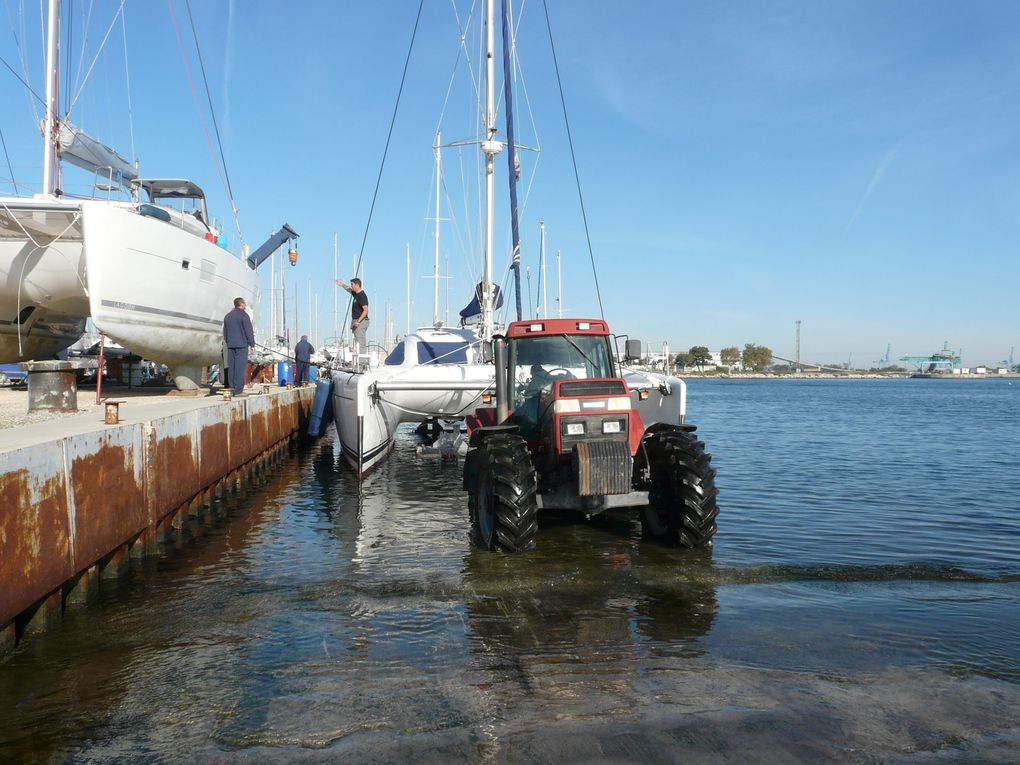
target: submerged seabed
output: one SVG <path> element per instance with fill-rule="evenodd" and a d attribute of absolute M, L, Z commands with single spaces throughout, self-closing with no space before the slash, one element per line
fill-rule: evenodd
<path fill-rule="evenodd" d="M 631 517 L 544 517 L 537 552 L 519 556 L 491 555 L 470 547 L 459 470 L 416 456 L 409 431 L 391 460 L 361 485 L 336 465 L 337 448 L 329 438 L 291 460 L 222 525 L 143 567 L 48 637 L 27 642 L 0 667 L 0 761 L 140 762 L 249 761 L 741 762 L 1016 762 L 1020 757 L 1020 518 L 1018 386 L 941 386 L 923 381 L 712 381 L 690 385 L 691 412 L 716 459 L 722 495 L 721 529 L 712 553 L 681 552 L 645 542 Z"/>

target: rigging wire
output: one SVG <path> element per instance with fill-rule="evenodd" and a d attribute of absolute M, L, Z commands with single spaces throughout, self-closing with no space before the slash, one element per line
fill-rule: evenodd
<path fill-rule="evenodd" d="M 173 7 L 173 0 L 167 0 L 167 4 L 185 71 L 187 79 L 207 144 L 210 153 L 215 161 L 215 153 L 199 100 L 197 90 L 194 83 L 177 22 Z M 218 174 L 225 190 L 229 187 L 219 164 L 214 162 Z M 237 222 L 236 210 L 234 211 L 235 223 Z"/>
<path fill-rule="evenodd" d="M 29 74 L 23 46 L 21 40 L 26 37 L 25 24 L 24 0 L 19 0 L 19 23 L 16 27 L 9 4 L 5 3 L 5 9 L 10 27 L 18 52 L 24 78 L 23 82 L 31 79 Z M 28 102 L 35 118 L 35 124 L 39 124 L 41 120 L 40 116 L 36 108 L 35 102 L 28 98 Z M 21 37 L 19 38 L 18 32 L 19 28 L 21 32 Z"/>
<path fill-rule="evenodd" d="M 201 71 L 217 142 L 229 199 L 239 236 L 243 242 L 238 217 L 238 212 L 235 202 L 229 177 L 229 173 L 226 161 L 214 108 L 204 66 L 204 63 L 189 0 L 185 0 L 186 6 L 193 35 Z"/>
<path fill-rule="evenodd" d="M 3 134 L 2 127 L 0 127 L 0 145 L 2 145 L 4 155 L 6 159 L 10 174 L 10 178 L 14 188 L 15 196 L 19 195 L 17 183 L 15 178 L 12 164 L 8 152 Z"/>
<path fill-rule="evenodd" d="M 0 55 L 0 61 L 27 90 L 33 96 L 42 104 L 45 106 L 45 102 L 24 78 L 16 72 L 14 68 Z"/>
<path fill-rule="evenodd" d="M 135 162 L 137 158 L 135 142 L 135 134 L 133 122 L 133 115 L 130 80 L 126 25 L 126 11 L 121 17 L 122 34 L 123 38 L 124 61 L 128 111 L 129 128 L 131 147 L 131 161 Z"/>
<path fill-rule="evenodd" d="M 69 119 L 71 112 L 79 99 L 89 78 L 105 47 L 107 41 L 123 11 L 125 0 L 121 0 L 118 9 L 113 18 L 107 30 L 85 75 L 77 89 L 74 97 L 65 111 L 65 119 Z"/>
<path fill-rule="evenodd" d="M 542 0 L 546 19 L 549 38 L 565 124 L 578 193 L 580 206 L 591 263 L 601 318 L 605 318 L 598 277 L 583 198 L 572 137 L 567 112 L 561 77 L 556 54 L 548 8 L 548 0 Z"/>
<path fill-rule="evenodd" d="M 369 213 L 364 232 L 361 246 L 358 253 L 358 259 L 355 266 L 356 275 L 360 270 L 363 256 L 381 183 L 383 171 L 388 153 L 402 94 L 406 80 L 409 64 L 421 17 L 424 4 L 424 0 L 420 1 L 407 53 L 400 83 L 386 140 L 383 154 L 378 172 Z M 353 298 L 352 295 L 348 302 L 348 310 L 350 309 Z M 341 336 L 341 343 L 346 336 L 346 328 Z"/>

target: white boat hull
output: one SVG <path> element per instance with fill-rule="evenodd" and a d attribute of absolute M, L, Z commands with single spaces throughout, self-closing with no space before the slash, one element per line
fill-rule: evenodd
<path fill-rule="evenodd" d="M 2 199 L 0 203 L 0 362 L 6 363 L 34 359 L 46 359 L 75 342 L 84 331 L 89 308 L 86 286 L 81 207 L 79 203 L 20 199 Z"/>
<path fill-rule="evenodd" d="M 69 204 L 56 199 L 0 200 L 0 362 L 47 358 L 73 344 L 83 333 L 86 318 L 91 317 L 96 329 L 139 356 L 169 365 L 181 387 L 194 387 L 201 367 L 221 362 L 222 319 L 238 296 L 256 305 L 258 288 L 255 272 L 244 261 L 196 233 L 197 223 L 176 216 L 169 222 L 140 214 L 134 203 L 89 200 Z"/>
<path fill-rule="evenodd" d="M 446 365 L 384 368 L 363 373 L 333 372 L 333 413 L 344 459 L 360 475 L 364 475 L 386 458 L 393 444 L 394 433 L 399 425 L 406 422 L 423 422 L 431 418 L 448 419 L 461 419 L 477 408 L 482 392 L 493 387 L 494 369 L 492 365 L 472 364 L 450 364 Z"/>
<path fill-rule="evenodd" d="M 197 368 L 221 362 L 222 317 L 229 311 L 234 297 L 242 297 L 252 304 L 257 303 L 257 276 L 242 259 L 184 229 L 158 219 L 138 214 L 132 206 L 84 201 L 85 245 L 91 317 L 96 328 L 138 355 L 177 368 Z"/>

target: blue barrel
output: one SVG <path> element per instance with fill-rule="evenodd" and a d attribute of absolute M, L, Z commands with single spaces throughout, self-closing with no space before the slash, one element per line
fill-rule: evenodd
<path fill-rule="evenodd" d="M 316 381 L 315 396 L 311 410 L 307 432 L 310 437 L 322 437 L 332 418 L 332 380 L 327 378 Z"/>
<path fill-rule="evenodd" d="M 294 380 L 294 372 L 292 364 L 287 361 L 278 362 L 278 380 L 280 386 L 286 386 L 288 383 L 293 384 Z"/>
<path fill-rule="evenodd" d="M 312 364 L 309 368 L 309 382 L 316 382 L 318 379 L 318 375 L 319 371 L 317 367 Z"/>

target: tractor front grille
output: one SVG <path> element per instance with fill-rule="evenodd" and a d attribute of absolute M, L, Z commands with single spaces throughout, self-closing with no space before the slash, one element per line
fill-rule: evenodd
<path fill-rule="evenodd" d="M 608 380 L 575 380 L 561 382 L 559 388 L 560 395 L 566 397 L 593 396 L 622 396 L 627 394 L 626 387 L 623 381 L 614 379 Z"/>
<path fill-rule="evenodd" d="M 633 466 L 633 461 L 627 441 L 593 440 L 580 442 L 575 445 L 573 462 L 578 484 L 578 494 L 582 496 L 625 494 L 631 490 Z"/>

